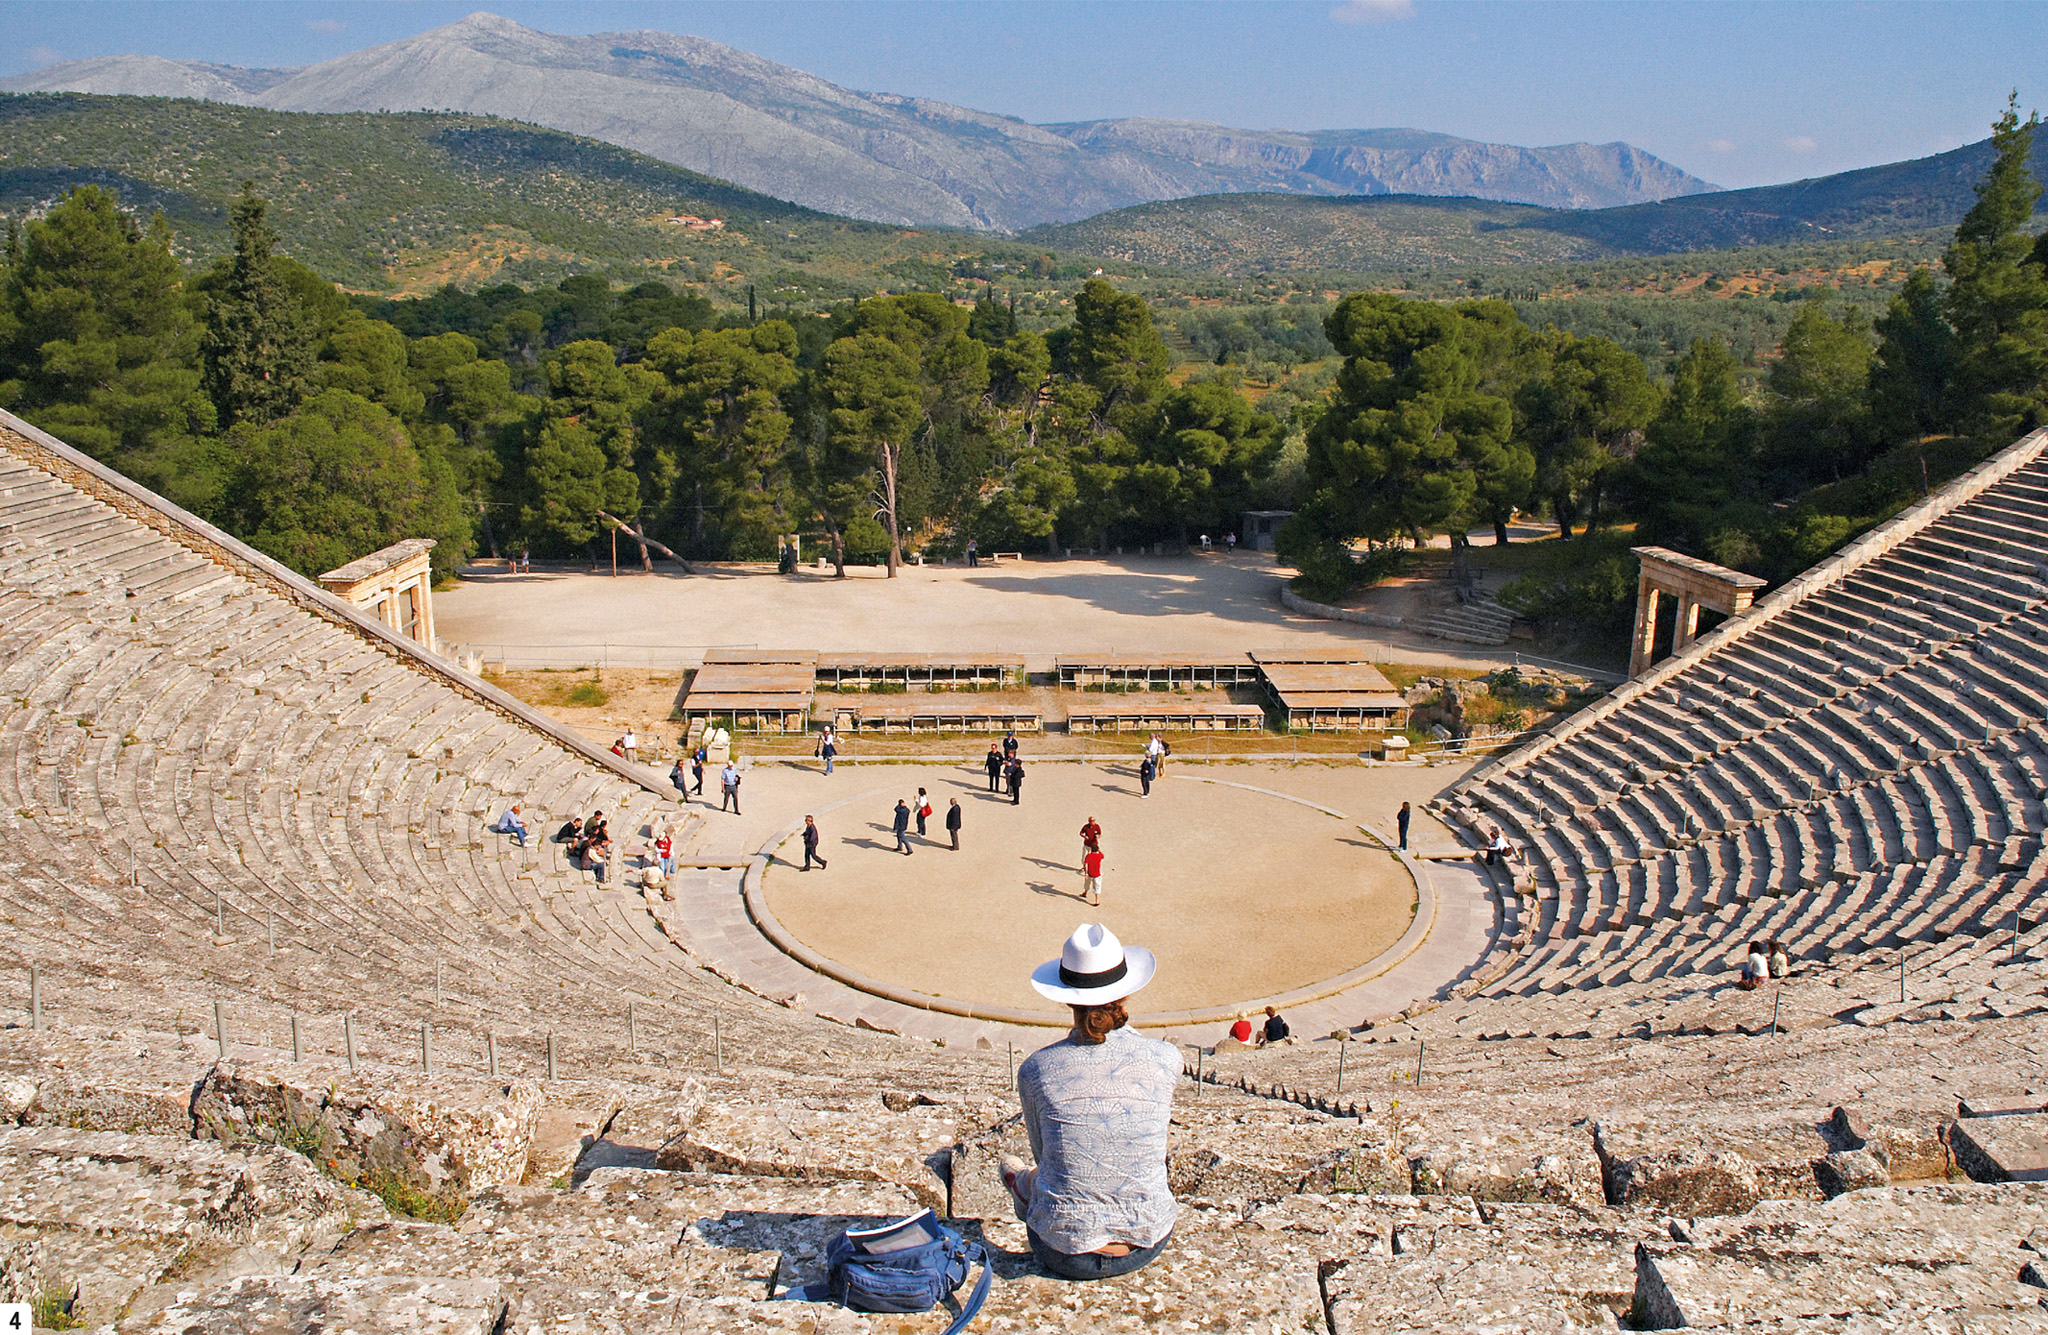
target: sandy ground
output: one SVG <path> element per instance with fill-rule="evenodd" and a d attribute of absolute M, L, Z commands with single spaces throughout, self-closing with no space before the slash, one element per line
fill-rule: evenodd
<path fill-rule="evenodd" d="M 1135 775 L 1075 766 L 1048 766 L 1029 775 L 1020 806 L 956 771 L 937 783 L 931 832 L 910 856 L 895 852 L 890 823 L 895 789 L 914 800 L 916 784 L 906 779 L 823 818 L 829 869 L 800 872 L 801 845 L 791 842 L 765 881 L 771 908 L 795 936 L 823 954 L 877 977 L 951 999 L 1046 1010 L 1024 978 L 1081 921 L 1098 921 L 1174 963 L 1144 994 L 1148 1011 L 1213 1006 L 1294 988 L 1339 974 L 1391 946 L 1413 919 L 1414 885 L 1395 860 L 1347 823 L 1307 805 L 1174 773 L 1143 799 Z M 1099 910 L 1082 902 L 1078 830 L 1091 813 L 1104 825 L 1105 893 Z M 962 803 L 963 850 L 947 848 L 942 819 L 951 799 Z"/>
<path fill-rule="evenodd" d="M 1006 563 L 993 567 L 908 567 L 892 582 L 878 569 L 852 570 L 844 581 L 811 570 L 786 578 L 762 569 L 708 570 L 700 575 L 550 573 L 515 575 L 484 566 L 434 598 L 442 641 L 518 667 L 605 662 L 663 667 L 694 666 L 707 646 L 743 646 L 855 651 L 1022 653 L 1032 671 L 1048 671 L 1059 654 L 1172 652 L 1239 653 L 1263 648 L 1372 647 L 1379 658 L 1432 665 L 1491 666 L 1512 661 L 1512 650 L 1458 645 L 1429 637 L 1291 615 L 1277 601 L 1281 570 L 1268 555 L 1240 553 L 1233 556 L 1084 558 Z"/>

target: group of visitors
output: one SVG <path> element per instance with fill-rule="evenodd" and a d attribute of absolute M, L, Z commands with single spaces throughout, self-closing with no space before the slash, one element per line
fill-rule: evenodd
<path fill-rule="evenodd" d="M 573 816 L 555 834 L 555 842 L 568 845 L 570 864 L 578 869 L 592 872 L 598 885 L 604 884 L 613 848 L 607 823 L 603 810 L 598 810 L 580 824 Z"/>
<path fill-rule="evenodd" d="M 1139 766 L 1139 775 L 1141 783 L 1141 797 L 1148 797 L 1152 783 L 1161 774 L 1166 759 L 1170 754 L 1170 745 L 1160 734 L 1154 733 L 1148 742 Z"/>
<path fill-rule="evenodd" d="M 1752 990 L 1773 979 L 1783 980 L 1789 975 L 1791 964 L 1789 953 L 1781 941 L 1773 939 L 1766 942 L 1752 940 L 1748 945 L 1738 984 L 1744 990 Z"/>
<path fill-rule="evenodd" d="M 1013 805 L 1020 805 L 1025 772 L 1020 753 L 1020 743 L 1012 729 L 999 743 L 992 742 L 984 759 L 984 766 L 987 776 L 987 791 L 1000 794 L 1006 786 Z"/>
<path fill-rule="evenodd" d="M 702 796 L 704 772 L 708 759 L 708 750 L 701 744 L 692 750 L 687 758 L 679 756 L 671 770 L 669 780 L 686 802 L 693 795 Z"/>
<path fill-rule="evenodd" d="M 1227 1038 L 1241 1044 L 1260 1046 L 1281 1042 L 1289 1037 L 1291 1032 L 1286 1020 L 1278 1014 L 1275 1007 L 1269 1005 L 1264 1009 L 1265 1019 L 1262 1026 L 1255 1031 L 1249 1012 L 1239 1015 L 1228 1032 Z"/>

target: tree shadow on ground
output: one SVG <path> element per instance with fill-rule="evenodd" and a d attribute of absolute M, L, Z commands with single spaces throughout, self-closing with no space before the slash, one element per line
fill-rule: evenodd
<path fill-rule="evenodd" d="M 1086 603 L 1105 611 L 1128 616 L 1203 616 L 1279 627 L 1300 625 L 1302 619 L 1288 612 L 1277 600 L 1278 575 L 1261 575 L 1239 581 L 1192 577 L 1208 573 L 1206 568 L 1190 565 L 1185 574 L 1173 576 L 1127 571 L 1112 575 L 1043 576 L 1029 579 L 1010 576 L 972 577 L 970 582 L 982 588 Z M 1342 622 L 1315 622 L 1337 639 L 1378 639 L 1364 627 Z"/>

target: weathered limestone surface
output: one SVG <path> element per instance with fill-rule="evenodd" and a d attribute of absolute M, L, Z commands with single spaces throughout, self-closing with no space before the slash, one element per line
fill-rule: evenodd
<path fill-rule="evenodd" d="M 909 1191 L 920 1203 L 946 1210 L 944 1170 L 953 1145 L 959 1140 L 965 1108 L 929 1103 L 895 1111 L 872 1092 L 864 1097 L 831 1096 L 706 1105 L 688 1126 L 661 1148 L 657 1166 L 680 1170 L 893 1183 Z"/>
<path fill-rule="evenodd" d="M 68 1034 L 59 1042 L 48 1033 L 21 1028 L 0 1030 L 0 1119 L 19 1124 L 153 1135 L 184 1136 L 191 1134 L 193 1097 L 211 1063 L 152 1050 L 140 1041 L 119 1036 Z"/>
<path fill-rule="evenodd" d="M 2026 1238 L 2048 1218 L 2048 1188 L 1943 1184 L 1859 1191 L 1821 1203 L 1767 1201 L 1745 1215 L 1674 1222 L 1674 1242 L 1652 1242 L 1638 1250 L 1634 1315 L 1651 1329 L 1685 1325 L 1747 1329 L 1759 1323 L 1846 1319 L 1853 1315 L 1892 1320 L 1911 1314 L 2039 1312 L 2039 1297 L 2017 1279 Z"/>
<path fill-rule="evenodd" d="M 1631 1285 L 1629 1224 L 1609 1211 L 1538 1205 L 1459 1205 L 1453 1200 L 1376 1201 L 1378 1230 L 1368 1228 L 1319 1267 L 1321 1290 L 1332 1335 L 1419 1330 L 1526 1332 L 1614 1329 L 1616 1309 L 1626 1305 Z"/>
<path fill-rule="evenodd" d="M 302 1144 L 320 1163 L 333 1162 L 344 1181 L 394 1175 L 434 1193 L 462 1194 L 488 1186 L 519 1182 L 525 1175 L 544 1099 L 539 1087 L 527 1082 L 380 1072 L 374 1080 L 302 1066 L 228 1060 L 217 1065 L 203 1081 L 193 1107 L 199 1136 L 215 1140 Z"/>
<path fill-rule="evenodd" d="M 187 1277 L 200 1279 L 225 1272 L 276 1272 L 304 1252 L 385 1214 L 377 1200 L 327 1179 L 296 1153 L 275 1149 L 228 1149 L 181 1139 L 40 1128 L 0 1129 L 0 1231 L 42 1242 L 42 1281 L 80 1288 L 77 1316 L 92 1322 L 107 1320 L 136 1300 L 175 1265 Z"/>
<path fill-rule="evenodd" d="M 240 1277 L 223 1287 L 193 1291 L 148 1317 L 123 1321 L 117 1328 L 121 1335 L 299 1335 L 311 1331 L 348 1332 L 353 1335 L 493 1335 L 506 1308 L 499 1284 L 489 1279 L 454 1280 L 412 1277 L 330 1281 L 291 1276 Z"/>
<path fill-rule="evenodd" d="M 32 1238 L 18 1240 L 0 1237 L 0 1303 L 33 1303 L 43 1292 L 43 1267 L 42 1246 L 39 1240 Z"/>

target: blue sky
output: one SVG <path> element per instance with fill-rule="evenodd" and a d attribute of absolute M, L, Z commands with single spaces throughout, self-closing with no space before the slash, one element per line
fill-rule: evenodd
<path fill-rule="evenodd" d="M 1772 183 L 1938 152 L 1982 137 L 2009 89 L 2018 87 L 2023 107 L 2048 106 L 2048 3 L 1483 3 L 1479 0 L 1322 0 L 1318 3 L 1017 3 L 995 0 L 696 3 L 143 3 L 14 3 L 0 42 L 0 73 L 19 73 L 59 59 L 132 52 L 243 65 L 302 65 L 425 30 L 481 8 L 557 33 L 656 28 L 718 39 L 854 88 L 919 95 L 1044 122 L 1145 115 L 1294 129 L 1408 126 L 1520 145 L 1626 140 L 1724 186 Z"/>

